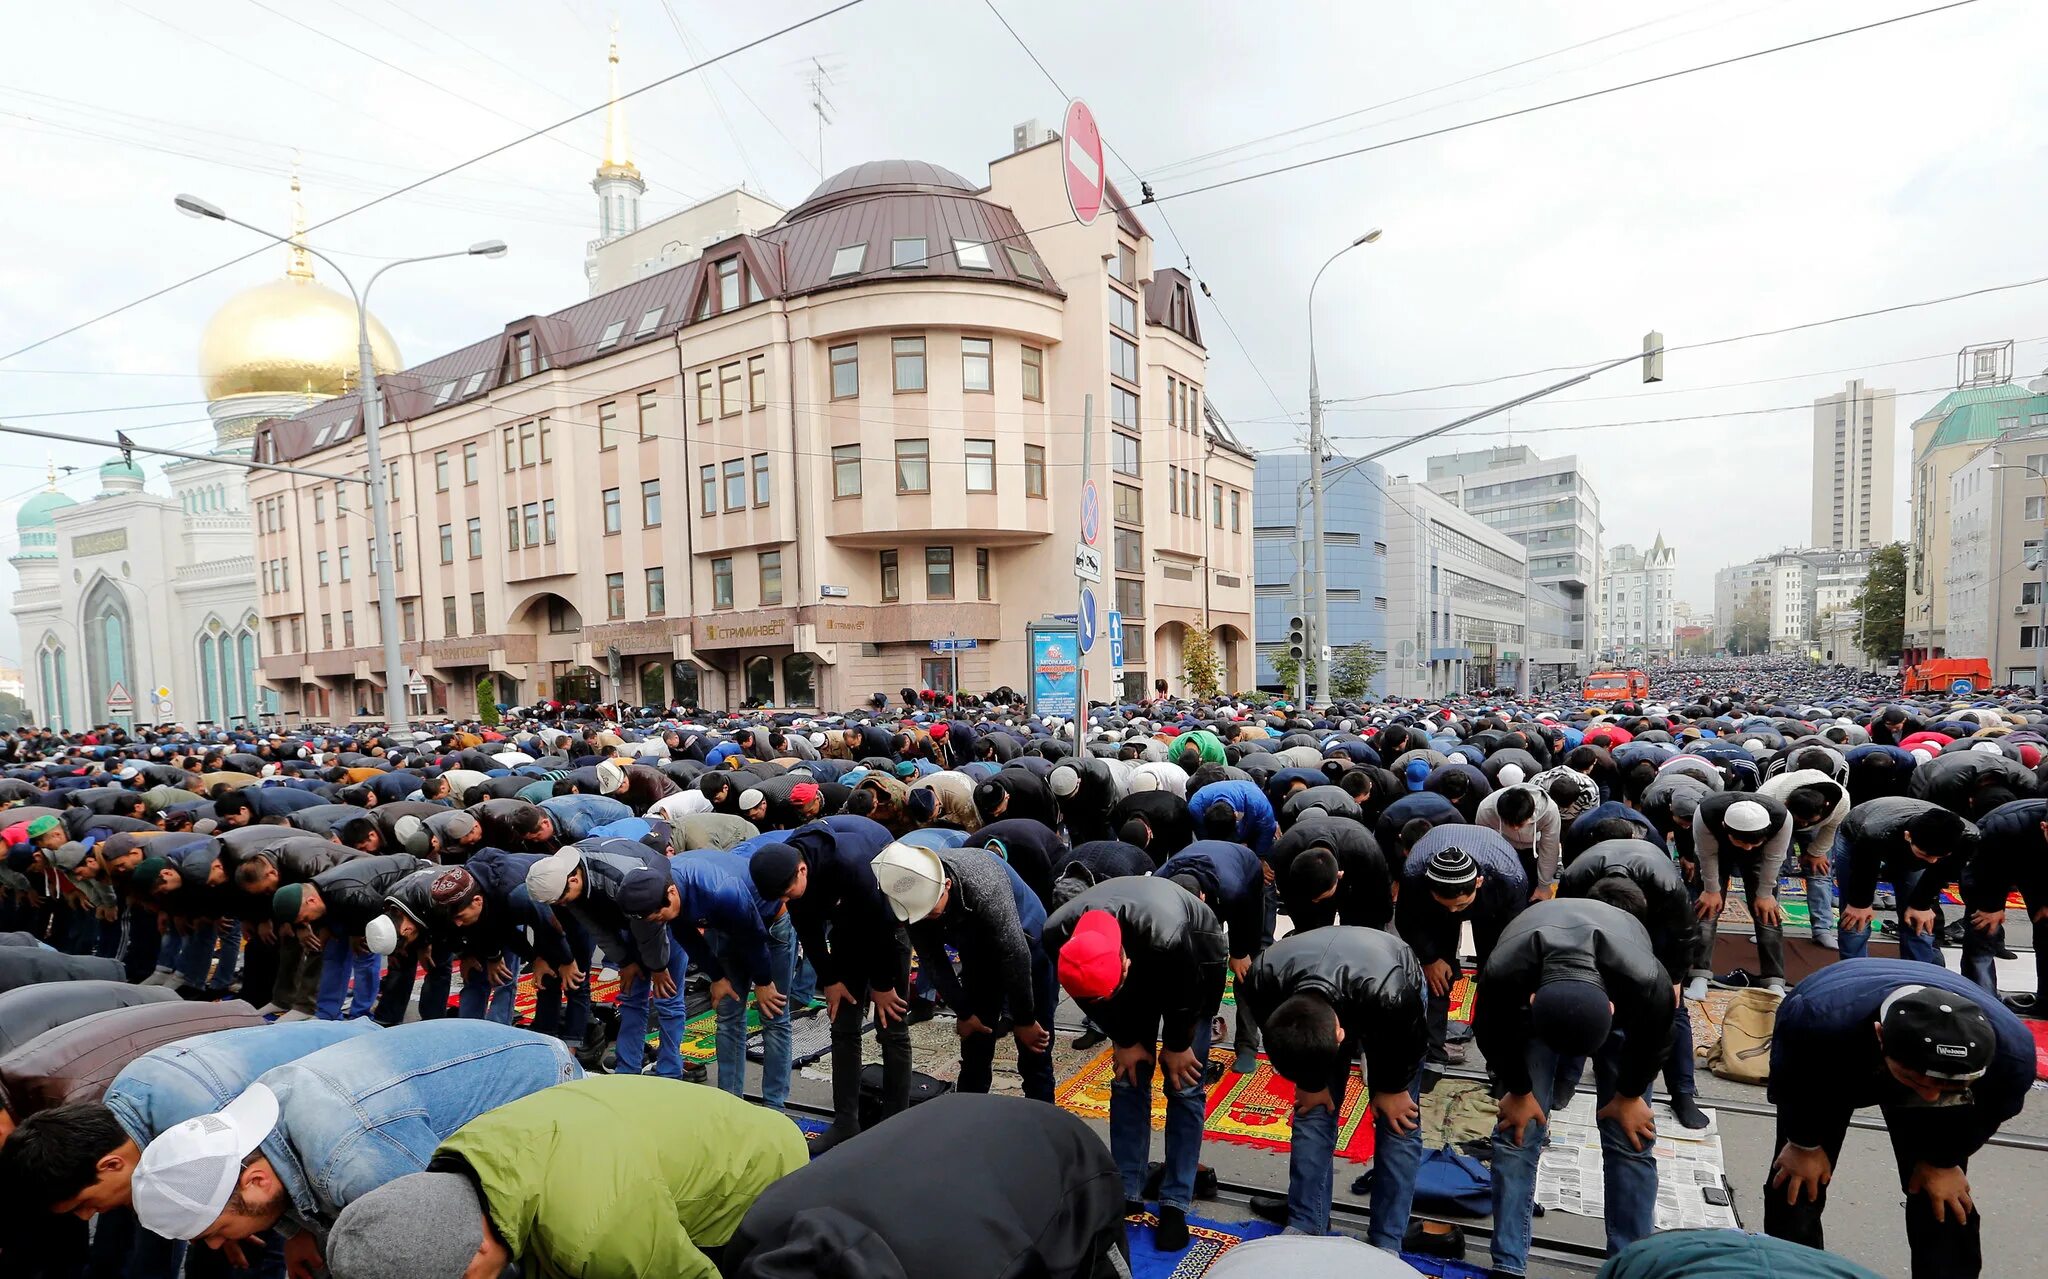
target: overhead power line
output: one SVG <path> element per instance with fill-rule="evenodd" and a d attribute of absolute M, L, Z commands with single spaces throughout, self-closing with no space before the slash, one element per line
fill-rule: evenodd
<path fill-rule="evenodd" d="M 511 150 L 527 142 L 582 119 L 608 110 L 608 101 L 573 114 L 398 187 L 309 226 L 308 232 L 328 226 Z M 275 245 L 268 242 L 254 249 L 0 355 L 2 363 L 142 305 L 250 259 L 272 251 Z M 838 4 L 619 95 L 621 101 L 628 100 L 861 5 L 866 0 L 842 0 Z"/>

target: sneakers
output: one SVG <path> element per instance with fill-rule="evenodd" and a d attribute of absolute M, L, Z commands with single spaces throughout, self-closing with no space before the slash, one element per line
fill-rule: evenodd
<path fill-rule="evenodd" d="M 1154 1245 L 1158 1250 L 1166 1252 L 1182 1252 L 1189 1246 L 1190 1236 L 1183 1209 L 1162 1205 L 1158 1211 L 1158 1223 L 1154 1230 Z"/>
<path fill-rule="evenodd" d="M 1701 1110 L 1692 1094 L 1675 1094 L 1669 1098 L 1670 1109 L 1682 1128 L 1691 1136 L 1701 1138 L 1713 1135 L 1717 1129 L 1717 1123 L 1714 1117 Z"/>
<path fill-rule="evenodd" d="M 1839 940 L 1837 930 L 1832 928 L 1822 929 L 1817 928 L 1813 932 L 1812 940 L 1816 946 L 1832 951 L 1839 951 Z"/>
<path fill-rule="evenodd" d="M 1755 983 L 1748 971 L 1738 967 L 1727 973 L 1714 976 L 1711 980 L 1711 985 L 1717 989 L 1730 990 L 1739 990 L 1749 988 Z"/>
<path fill-rule="evenodd" d="M 1708 979 L 1703 976 L 1695 976 L 1690 980 L 1683 993 L 1685 999 L 1695 1002 L 1702 1002 L 1706 997 L 1708 990 Z"/>
<path fill-rule="evenodd" d="M 1462 1228 L 1454 1225 L 1444 1229 L 1430 1229 L 1439 1223 L 1413 1221 L 1404 1235 L 1401 1251 L 1405 1253 L 1450 1260 L 1462 1260 L 1466 1253 L 1466 1239 Z"/>
<path fill-rule="evenodd" d="M 1441 1048 L 1431 1045 L 1426 1056 L 1427 1061 L 1440 1065 L 1463 1066 L 1467 1060 L 1467 1051 L 1464 1045 L 1447 1042 Z"/>

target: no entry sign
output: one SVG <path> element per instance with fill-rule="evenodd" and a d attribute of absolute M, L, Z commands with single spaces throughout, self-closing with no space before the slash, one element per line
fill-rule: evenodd
<path fill-rule="evenodd" d="M 1084 225 L 1092 224 L 1102 208 L 1106 179 L 1101 135 L 1091 112 L 1083 100 L 1075 99 L 1070 102 L 1065 118 L 1062 139 L 1063 164 L 1066 191 L 1074 217 Z"/>

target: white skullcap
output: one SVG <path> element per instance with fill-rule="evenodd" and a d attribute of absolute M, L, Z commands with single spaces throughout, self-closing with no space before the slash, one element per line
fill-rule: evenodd
<path fill-rule="evenodd" d="M 750 788 L 741 794 L 739 800 L 739 809 L 743 812 L 750 810 L 763 802 L 765 797 L 759 789 Z"/>
<path fill-rule="evenodd" d="M 1157 790 L 1160 784 L 1159 780 L 1154 774 L 1148 771 L 1139 770 L 1132 773 L 1128 782 L 1128 792 L 1133 793 L 1139 793 Z"/>
<path fill-rule="evenodd" d="M 1762 832 L 1770 823 L 1769 813 L 1760 804 L 1750 800 L 1741 800 L 1729 806 L 1724 815 L 1724 823 L 1730 831 L 1748 834 Z"/>
<path fill-rule="evenodd" d="M 386 956 L 393 954 L 397 948 L 399 937 L 395 923 L 387 916 L 381 914 L 372 918 L 365 927 L 365 942 L 371 953 Z"/>
<path fill-rule="evenodd" d="M 1498 784 L 1503 787 L 1516 785 L 1522 783 L 1526 777 L 1525 770 L 1517 763 L 1508 763 L 1501 768 L 1498 777 Z"/>
<path fill-rule="evenodd" d="M 1080 776 L 1078 770 L 1071 766 L 1063 765 L 1052 770 L 1049 780 L 1049 787 L 1054 794 L 1062 798 L 1069 797 L 1078 792 L 1080 785 Z"/>

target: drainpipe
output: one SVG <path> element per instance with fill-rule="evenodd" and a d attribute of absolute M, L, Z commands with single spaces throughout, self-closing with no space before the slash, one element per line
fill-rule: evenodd
<path fill-rule="evenodd" d="M 797 386 L 795 375 L 795 348 L 788 302 L 787 244 L 779 239 L 776 243 L 782 297 L 778 298 L 786 366 L 785 373 L 789 418 L 789 474 L 792 497 L 792 581 L 795 606 L 798 610 L 809 606 L 804 584 L 803 499 L 805 485 L 799 482 L 798 468 L 802 461 L 799 445 Z M 821 671 L 813 658 L 813 695 L 820 706 L 828 704 L 824 698 L 825 690 L 819 687 Z M 792 647 L 795 639 L 795 624 L 792 620 Z"/>

